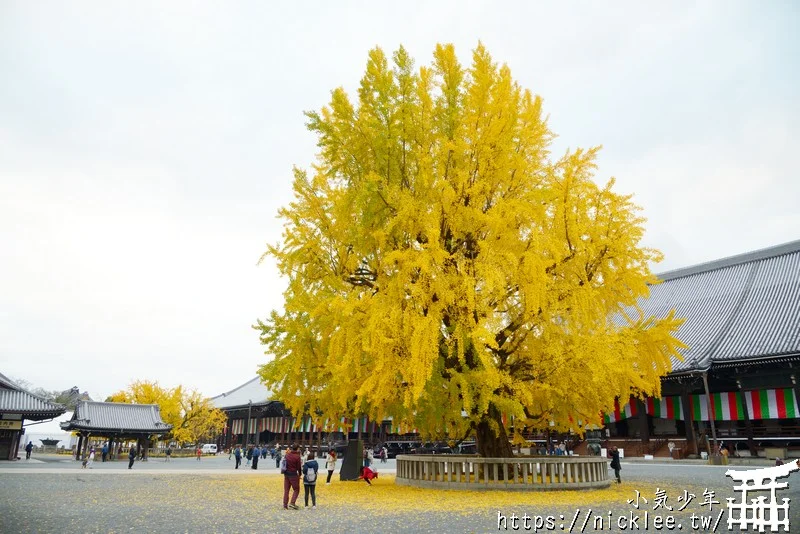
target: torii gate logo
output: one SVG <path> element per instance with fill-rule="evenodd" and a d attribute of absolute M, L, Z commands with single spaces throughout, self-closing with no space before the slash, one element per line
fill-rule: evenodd
<path fill-rule="evenodd" d="M 763 533 L 768 526 L 772 532 L 778 531 L 782 525 L 785 532 L 789 532 L 789 498 L 783 498 L 782 503 L 778 503 L 775 490 L 787 488 L 788 482 L 776 482 L 777 479 L 785 478 L 792 472 L 800 469 L 800 460 L 786 464 L 767 468 L 742 471 L 728 470 L 725 474 L 742 485 L 734 486 L 734 490 L 742 492 L 742 502 L 735 502 L 735 498 L 727 498 L 728 516 L 728 530 L 736 526 L 746 531 L 750 527 Z M 757 498 L 751 498 L 748 504 L 748 491 L 766 491 L 770 491 L 770 500 L 766 503 L 766 497 L 762 494 Z M 739 512 L 738 517 L 733 516 L 735 511 Z"/>

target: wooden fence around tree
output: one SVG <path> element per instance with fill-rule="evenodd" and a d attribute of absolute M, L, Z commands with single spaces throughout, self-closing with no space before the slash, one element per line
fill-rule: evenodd
<path fill-rule="evenodd" d="M 509 458 L 487 458 L 444 454 L 440 455 L 397 455 L 396 484 L 447 489 L 494 490 L 518 490 L 523 491 L 604 488 L 610 485 L 608 474 L 608 460 L 604 458 L 565 456 L 550 457 L 524 456 Z"/>

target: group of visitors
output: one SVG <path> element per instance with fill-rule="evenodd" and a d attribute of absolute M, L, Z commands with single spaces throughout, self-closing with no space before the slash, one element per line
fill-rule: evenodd
<path fill-rule="evenodd" d="M 283 509 L 299 510 L 296 501 L 299 495 L 299 477 L 303 476 L 305 508 L 309 506 L 309 497 L 311 497 L 312 510 L 316 508 L 316 491 L 315 491 L 319 465 L 315 458 L 306 449 L 303 455 L 300 454 L 298 444 L 293 444 L 279 463 L 280 470 L 284 477 Z M 329 468 L 328 485 L 333 471 Z M 335 467 L 335 452 L 334 457 L 333 469 Z"/>
<path fill-rule="evenodd" d="M 229 453 L 229 458 L 235 458 L 235 470 L 240 467 L 243 455 L 247 460 L 247 466 L 252 462 L 252 468 L 257 469 L 259 456 L 264 460 L 268 453 L 276 462 L 276 466 L 284 477 L 283 509 L 299 509 L 296 503 L 299 496 L 300 477 L 302 476 L 305 507 L 309 507 L 309 501 L 312 509 L 316 509 L 316 483 L 320 465 L 315 457 L 307 447 L 301 453 L 299 445 L 293 444 L 284 453 L 278 443 L 273 449 L 257 444 L 244 450 L 238 445 L 232 448 Z M 337 466 L 337 457 L 335 451 L 330 451 L 327 455 L 325 463 L 327 474 L 326 485 L 330 485 L 332 476 Z M 368 483 L 372 477 L 366 479 Z"/>

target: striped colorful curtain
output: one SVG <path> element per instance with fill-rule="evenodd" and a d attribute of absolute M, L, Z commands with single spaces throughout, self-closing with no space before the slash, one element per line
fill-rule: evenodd
<path fill-rule="evenodd" d="M 753 420 L 797 418 L 800 413 L 793 388 L 772 389 L 735 392 L 711 393 L 712 408 L 715 421 L 736 421 L 744 419 L 744 414 L 742 398 L 746 401 L 749 418 Z M 706 395 L 690 395 L 690 402 L 694 420 L 709 421 Z"/>
<path fill-rule="evenodd" d="M 635 416 L 638 414 L 637 404 L 632 396 L 622 408 L 617 400 L 615 400 L 613 413 L 604 413 L 604 421 L 606 424 L 613 423 Z"/>
<path fill-rule="evenodd" d="M 792 388 L 784 389 L 772 389 L 756 391 L 747 391 L 743 392 L 747 405 L 749 415 L 751 419 L 774 419 L 797 418 L 799 413 L 797 400 Z"/>
<path fill-rule="evenodd" d="M 244 419 L 235 419 L 232 423 L 232 434 L 235 435 L 240 435 L 244 433 Z"/>
<path fill-rule="evenodd" d="M 646 413 L 651 416 L 659 418 L 675 420 L 683 420 L 683 413 L 681 400 L 680 396 L 663 397 L 658 399 L 650 397 L 646 398 Z"/>

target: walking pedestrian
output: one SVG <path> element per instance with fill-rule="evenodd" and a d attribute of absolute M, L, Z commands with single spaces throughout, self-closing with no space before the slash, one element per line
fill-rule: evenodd
<path fill-rule="evenodd" d="M 280 468 L 281 461 L 282 457 L 282 452 L 280 448 L 278 447 L 275 452 L 275 456 L 274 456 L 276 463 L 276 468 Z"/>
<path fill-rule="evenodd" d="M 261 453 L 260 449 L 258 445 L 256 445 L 253 450 L 252 455 L 252 469 L 257 471 L 257 467 L 258 463 Z"/>
<path fill-rule="evenodd" d="M 88 468 L 91 469 L 93 468 L 93 465 L 95 457 L 95 448 L 91 446 L 90 453 L 88 459 Z"/>
<path fill-rule="evenodd" d="M 197 461 L 200 461 L 201 459 L 202 453 L 202 449 L 199 447 L 197 447 L 196 450 L 196 457 Z"/>
<path fill-rule="evenodd" d="M 311 496 L 312 504 L 312 508 L 316 509 L 316 499 L 315 490 L 319 466 L 317 461 L 312 457 L 304 463 L 302 469 L 303 474 L 305 507 L 307 508 L 309 504 L 309 493 Z"/>
<path fill-rule="evenodd" d="M 248 446 L 246 454 L 246 458 L 247 462 L 246 461 L 246 466 L 250 466 L 250 465 L 252 458 L 253 448 Z"/>
<path fill-rule="evenodd" d="M 33 446 L 32 441 L 28 441 L 30 442 L 25 446 L 26 456 L 26 460 L 30 459 L 33 448 Z"/>
<path fill-rule="evenodd" d="M 388 453 L 387 449 L 384 445 L 381 449 L 380 454 L 381 463 L 387 463 Z"/>
<path fill-rule="evenodd" d="M 326 468 L 328 472 L 327 478 L 326 485 L 330 485 L 331 478 L 336 468 L 337 459 L 335 450 L 330 450 L 326 458 Z"/>
<path fill-rule="evenodd" d="M 165 462 L 167 462 L 171 461 L 171 444 L 167 449 L 165 454 L 166 454 L 165 458 Z"/>
<path fill-rule="evenodd" d="M 102 448 L 101 451 L 101 462 L 104 463 L 106 462 L 108 453 L 108 443 L 104 443 Z"/>
<path fill-rule="evenodd" d="M 132 469 L 134 463 L 136 458 L 136 454 L 135 447 L 131 446 L 128 456 L 129 458 L 129 464 L 128 469 Z"/>
<path fill-rule="evenodd" d="M 297 444 L 293 444 L 290 451 L 286 452 L 285 462 L 286 466 L 284 474 L 284 482 L 283 509 L 291 509 L 298 510 L 296 503 L 299 493 L 299 479 L 302 468 L 300 460 L 299 447 Z M 289 499 L 289 491 L 291 487 L 292 493 L 291 502 Z"/>
<path fill-rule="evenodd" d="M 620 474 L 621 468 L 619 452 L 617 446 L 612 446 L 609 451 L 611 455 L 612 459 L 610 466 L 614 471 L 617 482 L 619 485 L 621 482 Z"/>
<path fill-rule="evenodd" d="M 238 469 L 241 463 L 242 453 L 240 447 L 239 448 L 238 444 L 233 452 L 235 459 L 235 469 Z"/>

